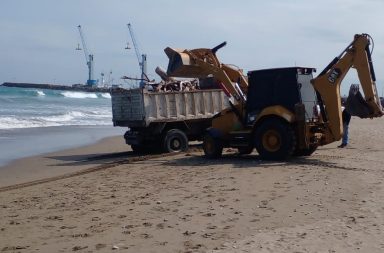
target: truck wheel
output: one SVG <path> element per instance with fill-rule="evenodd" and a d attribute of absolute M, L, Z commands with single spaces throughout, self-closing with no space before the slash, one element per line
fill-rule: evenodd
<path fill-rule="evenodd" d="M 222 141 L 218 138 L 213 137 L 211 134 L 207 133 L 204 137 L 203 142 L 203 147 L 204 153 L 206 157 L 211 159 L 218 158 L 222 155 L 223 148 Z"/>
<path fill-rule="evenodd" d="M 254 147 L 252 146 L 248 147 L 239 147 L 238 150 L 239 154 L 242 155 L 251 154 L 253 151 Z"/>
<path fill-rule="evenodd" d="M 255 146 L 262 159 L 271 160 L 283 160 L 291 156 L 295 147 L 296 142 L 296 138 L 293 130 L 290 125 L 282 120 L 275 118 L 266 119 L 255 131 Z"/>
<path fill-rule="evenodd" d="M 170 129 L 166 134 L 164 138 L 163 145 L 164 151 L 169 153 L 176 152 L 186 151 L 188 148 L 188 139 L 186 135 L 183 131 L 176 129 Z"/>

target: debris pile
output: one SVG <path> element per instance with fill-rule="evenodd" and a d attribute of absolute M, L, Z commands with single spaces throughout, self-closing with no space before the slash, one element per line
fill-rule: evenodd
<path fill-rule="evenodd" d="M 153 87 L 155 91 L 160 92 L 189 91 L 200 89 L 199 84 L 199 80 L 197 79 L 185 80 L 176 80 L 175 78 L 169 77 L 166 73 L 161 67 L 156 67 L 155 72 L 160 76 L 162 80 L 161 82 L 156 84 L 152 84 Z"/>
<path fill-rule="evenodd" d="M 200 89 L 199 85 L 199 81 L 198 79 L 194 79 L 192 80 L 178 80 L 168 81 L 163 81 L 155 85 L 152 85 L 155 91 L 160 92 L 173 92 L 178 91 L 176 92 L 183 91 L 192 91 Z"/>
<path fill-rule="evenodd" d="M 155 82 L 155 80 L 149 81 L 151 80 L 145 80 L 145 86 L 141 87 L 149 91 L 160 92 L 177 92 L 190 91 L 206 89 L 217 89 L 219 88 L 212 77 L 202 78 L 204 79 L 193 78 L 180 80 L 172 77 L 169 77 L 165 71 L 161 67 L 157 67 L 154 71 L 158 74 L 162 80 L 159 82 Z M 142 79 L 137 79 L 124 76 L 122 79 L 140 80 Z"/>

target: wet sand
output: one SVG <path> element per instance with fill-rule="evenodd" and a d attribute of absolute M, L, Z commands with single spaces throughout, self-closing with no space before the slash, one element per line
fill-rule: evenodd
<path fill-rule="evenodd" d="M 62 175 L 69 173 L 76 172 L 91 168 L 119 157 L 123 157 L 130 151 L 130 147 L 126 145 L 123 136 L 115 136 L 111 137 L 107 137 L 93 144 L 65 150 L 33 156 L 16 160 L 6 165 L 0 167 L 0 187 L 23 183 Z"/>
<path fill-rule="evenodd" d="M 46 153 L 92 144 L 106 137 L 113 136 L 122 136 L 127 129 L 123 128 L 110 126 L 56 126 L 52 127 L 41 127 L 31 128 L 9 129 L 0 129 L 0 168 L 5 165 L 14 160 L 26 157 L 34 156 Z"/>
<path fill-rule="evenodd" d="M 27 171 L 33 168 L 38 173 L 30 173 L 30 178 L 21 172 L 22 181 L 30 181 L 37 178 L 48 179 L 26 187 L 0 188 L 0 251 L 9 252 L 109 252 L 113 251 L 132 252 L 384 252 L 384 172 L 384 152 L 383 119 L 363 120 L 352 118 L 350 131 L 351 141 L 349 148 L 337 149 L 338 142 L 318 149 L 312 157 L 292 159 L 286 162 L 268 162 L 260 160 L 256 152 L 240 158 L 234 150 L 226 149 L 223 159 L 207 160 L 202 157 L 202 152 L 197 150 L 172 156 L 158 155 L 151 158 L 136 157 L 116 138 L 106 139 L 96 145 L 23 160 L 12 165 Z M 64 171 L 64 177 L 57 176 Z"/>

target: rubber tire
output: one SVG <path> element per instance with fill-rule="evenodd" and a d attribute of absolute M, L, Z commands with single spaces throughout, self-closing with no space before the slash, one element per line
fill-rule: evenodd
<path fill-rule="evenodd" d="M 239 146 L 238 151 L 240 155 L 244 155 L 251 154 L 253 152 L 254 148 L 255 147 L 240 147 Z"/>
<path fill-rule="evenodd" d="M 188 150 L 188 138 L 184 132 L 178 129 L 170 129 L 166 134 L 163 139 L 163 150 L 168 153 L 179 152 L 183 152 L 187 150 Z"/>
<path fill-rule="evenodd" d="M 275 118 L 268 118 L 263 121 L 257 128 L 255 132 L 255 137 L 254 141 L 255 147 L 262 159 L 267 160 L 284 160 L 290 157 L 293 153 L 294 149 L 296 145 L 296 137 L 292 128 L 288 123 L 281 119 Z M 278 150 L 274 151 L 269 150 L 264 146 L 263 141 L 263 136 L 270 131 L 274 131 L 277 135 L 279 144 Z"/>
<path fill-rule="evenodd" d="M 203 139 L 203 147 L 204 153 L 206 158 L 213 159 L 220 158 L 222 155 L 223 150 L 223 146 L 222 142 L 219 138 L 213 137 L 210 133 L 206 133 Z"/>
<path fill-rule="evenodd" d="M 307 149 L 303 149 L 299 150 L 296 149 L 293 153 L 293 156 L 309 156 L 313 154 L 317 149 L 317 146 L 314 146 Z"/>

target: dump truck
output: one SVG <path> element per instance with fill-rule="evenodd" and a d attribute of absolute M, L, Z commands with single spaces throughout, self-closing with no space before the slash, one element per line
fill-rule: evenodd
<path fill-rule="evenodd" d="M 375 82 L 376 80 L 371 53 L 372 38 L 367 34 L 356 34 L 351 42 L 338 56 L 334 58 L 318 76 L 314 77 L 315 69 L 310 67 L 298 67 L 278 68 L 249 71 L 246 79 L 243 73 L 230 65 L 221 63 L 215 53 L 227 43 L 223 43 L 213 48 L 181 49 L 165 48 L 169 60 L 167 75 L 174 77 L 202 78 L 210 74 L 220 80 L 222 89 L 228 97 L 230 106 L 214 116 L 211 126 L 207 129 L 203 142 L 204 155 L 209 158 L 217 158 L 221 156 L 224 147 L 238 148 L 239 152 L 243 154 L 250 154 L 255 148 L 262 159 L 273 160 L 284 160 L 292 156 L 304 156 L 311 155 L 318 147 L 340 140 L 343 133 L 342 127 L 340 85 L 345 76 L 352 67 L 356 69 L 365 97 L 358 93 L 354 103 L 360 112 L 358 117 L 365 118 L 381 117 L 383 113 Z"/>
<path fill-rule="evenodd" d="M 170 92 L 158 91 L 151 91 L 145 88 L 125 89 L 119 89 L 111 90 L 112 112 L 113 126 L 127 127 L 128 129 L 124 136 L 126 143 L 131 146 L 132 150 L 139 153 L 156 151 L 175 152 L 186 151 L 189 145 L 189 141 L 201 141 L 206 129 L 211 125 L 212 117 L 229 106 L 228 100 L 221 89 L 198 89 L 191 91 L 174 91 Z"/>

